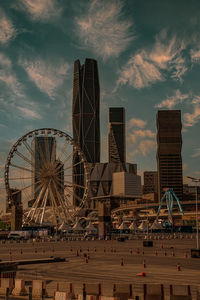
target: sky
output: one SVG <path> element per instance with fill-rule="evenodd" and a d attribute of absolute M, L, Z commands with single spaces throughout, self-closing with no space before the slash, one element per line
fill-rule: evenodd
<path fill-rule="evenodd" d="M 47 0 L 9 0 L 0 2 L 0 153 L 1 179 L 7 156 L 13 144 L 23 135 L 31 130 L 46 127 L 60 129 L 72 136 L 72 120 L 71 116 L 72 106 L 73 64 L 78 58 L 83 65 L 85 58 L 92 58 L 98 61 L 100 85 L 101 161 L 105 163 L 108 159 L 107 154 L 108 107 L 125 107 L 126 115 L 126 125 L 127 161 L 138 165 L 138 173 L 142 175 L 143 171 L 156 170 L 156 114 L 158 110 L 167 109 L 180 109 L 182 118 L 182 136 L 183 140 L 182 153 L 184 176 L 184 181 L 188 175 L 200 178 L 200 141 L 199 136 L 200 114 L 200 4 L 200 0 L 170 0 L 166 1 L 154 0 Z M 1 198 L 5 197 L 2 189 Z"/>

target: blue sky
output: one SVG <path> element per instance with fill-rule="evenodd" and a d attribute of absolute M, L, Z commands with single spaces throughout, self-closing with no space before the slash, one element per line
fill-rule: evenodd
<path fill-rule="evenodd" d="M 156 113 L 158 109 L 182 109 L 182 125 L 183 147 L 182 151 L 184 176 L 189 175 L 199 177 L 200 149 L 199 131 L 200 113 L 200 86 L 199 82 L 200 70 L 200 2 L 196 0 L 186 1 L 134 0 L 95 0 L 91 1 L 83 0 L 72 1 L 68 0 L 8 0 L 0 2 L 0 162 L 2 169 L 9 151 L 16 140 L 29 131 L 37 128 L 48 127 L 60 129 L 72 135 L 71 116 L 73 72 L 73 63 L 75 59 L 80 59 L 83 64 L 86 57 L 98 60 L 101 95 L 101 161 L 107 161 L 107 128 L 108 106 L 123 106 L 126 110 L 127 161 L 138 164 L 139 175 L 145 170 L 156 170 Z"/>

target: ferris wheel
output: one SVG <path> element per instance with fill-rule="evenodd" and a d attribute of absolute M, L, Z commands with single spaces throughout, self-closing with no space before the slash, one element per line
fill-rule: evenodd
<path fill-rule="evenodd" d="M 50 128 L 43 128 L 31 131 L 20 138 L 12 147 L 7 158 L 5 167 L 4 176 L 5 184 L 8 200 L 8 205 L 19 203 L 23 204 L 23 224 L 31 225 L 40 224 L 49 224 L 58 225 L 65 222 L 74 222 L 82 208 L 87 205 L 88 179 L 87 164 L 83 153 L 71 137 L 67 134 L 59 130 Z"/>

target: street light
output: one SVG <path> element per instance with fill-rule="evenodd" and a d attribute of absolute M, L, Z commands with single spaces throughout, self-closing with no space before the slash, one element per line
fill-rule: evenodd
<path fill-rule="evenodd" d="M 198 189 L 197 183 L 200 182 L 200 179 L 191 177 L 189 176 L 186 177 L 192 180 L 192 182 L 195 182 L 196 184 L 196 198 L 195 196 L 196 200 L 196 239 L 197 244 L 196 248 L 199 249 L 199 237 L 198 222 L 198 204 L 197 200 L 198 201 L 197 197 L 198 199 L 198 194 L 197 187 Z"/>

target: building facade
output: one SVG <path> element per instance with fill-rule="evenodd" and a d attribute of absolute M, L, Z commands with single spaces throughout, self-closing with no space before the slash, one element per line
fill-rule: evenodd
<path fill-rule="evenodd" d="M 181 120 L 181 110 L 164 110 L 157 112 L 157 158 L 158 180 L 158 200 L 160 201 L 164 193 L 164 188 L 173 188 L 176 195 L 181 202 L 183 195 L 183 187 L 182 164 L 182 158 L 181 154 L 182 146 L 182 138 L 181 131 L 182 127 Z"/>
<path fill-rule="evenodd" d="M 75 141 L 83 152 L 85 156 L 87 162 L 92 163 L 96 163 L 100 162 L 100 123 L 99 114 L 100 96 L 100 92 L 98 70 L 97 61 L 92 59 L 86 59 L 85 64 L 81 65 L 79 60 L 76 60 L 74 64 L 73 95 L 72 114 L 73 137 Z M 74 150 L 73 159 L 73 164 L 76 165 L 73 169 L 73 182 L 78 185 L 84 185 L 84 180 L 83 176 L 78 175 L 83 173 L 83 165 L 79 164 L 80 158 L 76 150 Z M 74 191 L 77 197 L 73 197 L 73 205 L 78 206 L 80 201 L 77 198 L 81 199 L 82 197 L 81 190 L 77 187 Z"/>
<path fill-rule="evenodd" d="M 112 107 L 110 108 L 109 109 L 109 116 L 108 121 L 109 119 L 108 132 L 108 138 L 109 158 L 109 163 L 122 163 L 126 162 L 126 156 L 125 127 L 125 109 L 122 107 Z"/>
<path fill-rule="evenodd" d="M 156 171 L 146 171 L 143 173 L 144 179 L 143 194 L 156 193 L 158 192 L 158 172 Z"/>

